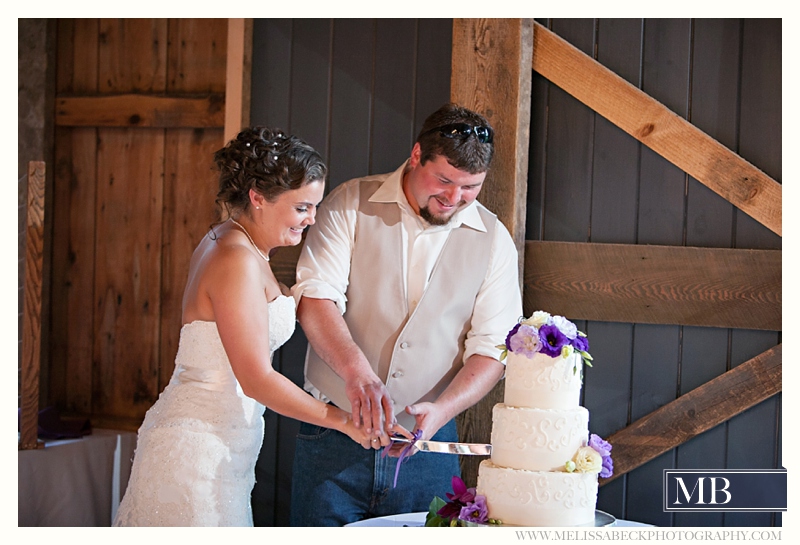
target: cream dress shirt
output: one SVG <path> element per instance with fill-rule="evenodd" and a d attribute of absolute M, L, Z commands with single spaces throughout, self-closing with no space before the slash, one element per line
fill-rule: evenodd
<path fill-rule="evenodd" d="M 345 187 L 327 197 L 320 206 L 315 223 L 310 228 L 297 265 L 297 282 L 291 291 L 299 305 L 301 296 L 333 300 L 343 315 L 346 309 L 346 298 L 359 202 L 358 183 L 345 183 Z M 475 353 L 499 360 L 500 351 L 495 347 L 503 343 L 508 332 L 522 316 L 522 306 L 518 275 L 518 254 L 510 234 L 502 223 L 498 222 L 492 247 L 487 273 L 477 296 L 470 331 L 465 342 L 464 362 Z M 394 203 L 401 208 L 403 253 L 401 260 L 409 313 L 413 312 L 427 285 L 450 230 L 463 224 L 482 231 L 486 230 L 474 202 L 455 213 L 450 222 L 442 226 L 430 225 L 412 210 L 402 189 L 402 177 L 408 161 L 390 174 L 382 185 L 371 197 L 371 201 Z"/>

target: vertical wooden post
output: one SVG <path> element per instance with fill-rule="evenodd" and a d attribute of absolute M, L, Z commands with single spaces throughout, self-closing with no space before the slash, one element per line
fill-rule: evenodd
<path fill-rule="evenodd" d="M 533 19 L 455 19 L 453 25 L 451 101 L 479 112 L 487 118 L 495 129 L 495 156 L 479 200 L 497 215 L 509 230 L 520 254 L 520 281 L 522 277 L 524 250 L 531 98 L 533 35 Z"/>
<path fill-rule="evenodd" d="M 40 374 L 42 289 L 44 230 L 45 178 L 45 163 L 41 161 L 30 161 L 28 167 L 26 245 L 23 316 L 22 355 L 20 387 L 20 430 L 19 449 L 35 449 L 41 446 L 38 441 L 39 378 Z"/>
<path fill-rule="evenodd" d="M 519 253 L 520 291 L 523 284 L 525 229 L 530 122 L 533 38 L 533 19 L 455 19 L 453 25 L 451 89 L 451 101 L 479 112 L 487 118 L 495 129 L 495 156 L 478 200 L 498 215 L 513 237 Z M 458 421 L 461 440 L 472 442 L 489 442 L 491 434 L 491 414 L 493 405 L 502 400 L 502 382 L 480 402 L 460 415 Z M 464 481 L 473 486 L 477 479 L 477 467 L 482 459 L 468 456 L 461 459 Z"/>
<path fill-rule="evenodd" d="M 250 123 L 250 104 L 253 19 L 228 19 L 225 107 L 224 143 L 226 143 L 237 135 L 239 131 Z"/>

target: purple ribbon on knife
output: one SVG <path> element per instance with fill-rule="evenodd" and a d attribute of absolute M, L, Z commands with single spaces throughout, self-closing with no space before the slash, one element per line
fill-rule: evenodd
<path fill-rule="evenodd" d="M 414 445 L 421 437 L 423 432 L 421 429 L 417 429 L 413 434 L 413 439 L 404 447 L 399 456 L 396 466 L 393 484 L 393 488 L 396 488 L 396 485 L 399 474 L 401 463 L 406 461 Z M 392 445 L 388 447 L 384 447 L 383 451 L 380 456 L 384 457 L 388 455 L 388 450 Z"/>

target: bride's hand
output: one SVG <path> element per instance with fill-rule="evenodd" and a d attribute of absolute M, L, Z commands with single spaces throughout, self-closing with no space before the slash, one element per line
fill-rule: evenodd
<path fill-rule="evenodd" d="M 397 434 L 410 439 L 414 436 L 401 425 L 396 422 L 381 430 L 379 435 L 375 436 L 374 431 L 368 434 L 364 426 L 356 426 L 352 418 L 352 414 L 344 412 L 337 408 L 336 410 L 343 420 L 343 424 L 339 430 L 347 435 L 356 442 L 366 449 L 379 449 L 383 447 L 389 447 L 392 443 L 390 434 Z"/>
<path fill-rule="evenodd" d="M 346 413 L 346 421 L 340 431 L 345 434 L 358 443 L 365 449 L 379 449 L 383 446 L 387 446 L 391 442 L 386 434 L 382 434 L 378 437 L 366 432 L 366 428 L 362 426 L 356 427 L 354 422 L 350 413 Z"/>

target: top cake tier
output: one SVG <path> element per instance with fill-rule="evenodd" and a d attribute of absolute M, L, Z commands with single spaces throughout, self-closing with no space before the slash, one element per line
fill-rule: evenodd
<path fill-rule="evenodd" d="M 504 400 L 505 405 L 516 407 L 548 409 L 572 409 L 579 406 L 582 381 L 581 377 L 582 358 L 577 352 L 566 358 L 560 356 L 555 358 L 541 353 L 535 353 L 532 359 L 522 354 L 509 353 L 507 357 Z"/>

